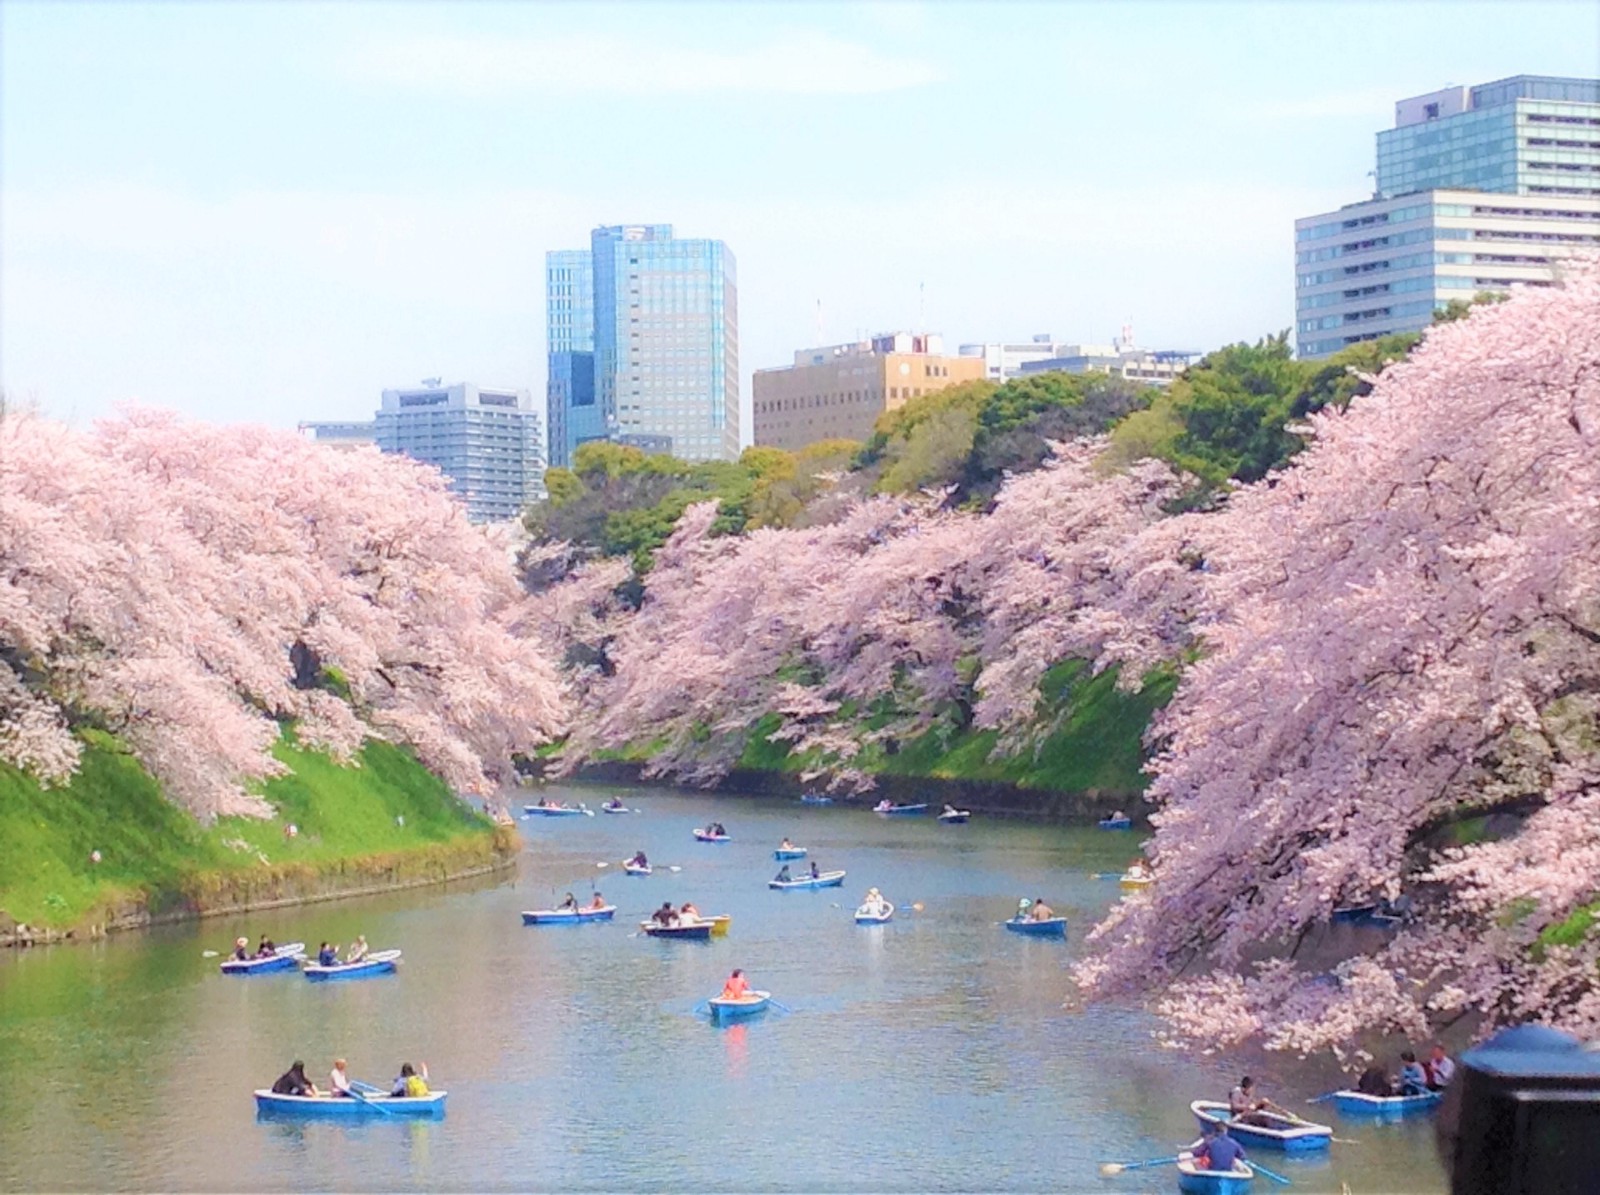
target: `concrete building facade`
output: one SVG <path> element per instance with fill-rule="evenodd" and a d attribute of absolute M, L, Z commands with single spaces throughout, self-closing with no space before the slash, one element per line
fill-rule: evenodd
<path fill-rule="evenodd" d="M 450 488 L 462 497 L 473 522 L 491 522 L 517 518 L 526 504 L 544 497 L 544 456 L 542 420 L 529 391 L 482 388 L 467 382 L 454 385 L 385 390 L 375 419 L 376 441 L 382 451 L 403 454 L 439 468 L 449 480 Z"/>
<path fill-rule="evenodd" d="M 1049 333 L 1035 334 L 1028 342 L 992 342 L 963 344 L 958 347 L 959 356 L 981 358 L 984 363 L 983 377 L 998 384 L 1020 375 L 1024 363 L 1049 359 L 1058 355 L 1058 346 Z"/>
<path fill-rule="evenodd" d="M 1049 372 L 1098 373 L 1119 377 L 1142 384 L 1161 386 L 1167 385 L 1203 355 L 1197 351 L 1181 350 L 1147 350 L 1114 343 L 1110 345 L 1057 345 L 1055 356 L 1023 362 L 1018 375 L 1025 377 Z"/>
<path fill-rule="evenodd" d="M 983 379 L 985 366 L 983 358 L 944 354 L 940 336 L 904 332 L 879 335 L 870 340 L 796 351 L 793 365 L 756 371 L 753 378 L 754 443 L 794 451 L 823 439 L 867 440 L 879 415 L 904 405 L 908 400 L 963 382 Z"/>
<path fill-rule="evenodd" d="M 637 224 L 599 227 L 592 232 L 589 249 L 547 253 L 546 272 L 549 363 L 547 393 L 555 463 L 569 465 L 576 447 L 588 439 L 622 439 L 653 444 L 669 441 L 672 454 L 691 460 L 736 459 L 740 448 L 736 262 L 721 240 L 675 238 L 671 225 Z"/>
<path fill-rule="evenodd" d="M 362 447 L 375 447 L 377 440 L 376 422 L 370 421 L 303 421 L 298 424 L 299 432 L 318 443 L 333 448 L 346 451 Z"/>

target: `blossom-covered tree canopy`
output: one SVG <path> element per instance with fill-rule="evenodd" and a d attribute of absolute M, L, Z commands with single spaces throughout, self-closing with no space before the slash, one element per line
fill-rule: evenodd
<path fill-rule="evenodd" d="M 1183 519 L 1182 532 L 1205 557 L 1201 652 L 1154 730 L 1154 889 L 1122 903 L 1094 935 L 1098 955 L 1079 972 L 1094 993 L 1166 988 L 1164 1007 L 1179 1029 L 1216 1039 L 1260 1034 L 1273 1046 L 1306 1050 L 1347 1042 L 1369 1029 L 1415 1032 L 1465 1013 L 1480 1024 L 1545 1020 L 1591 1035 L 1600 1032 L 1600 943 L 1591 914 L 1600 904 L 1600 272 L 1588 268 L 1559 288 L 1532 291 L 1431 332 L 1410 361 L 1389 367 L 1366 398 L 1312 420 L 1313 444 L 1290 469 L 1233 495 L 1219 514 Z M 1327 940 L 1304 936 L 1340 905 L 1402 895 L 1414 901 L 1415 919 L 1385 941 L 1328 962 Z M 1152 565 L 1170 567 L 1170 552 L 1151 551 Z"/>
<path fill-rule="evenodd" d="M 332 452 L 286 432 L 184 423 L 166 414 L 135 411 L 83 433 L 24 413 L 0 416 L 0 759 L 56 783 L 72 773 L 80 750 L 70 728 L 85 721 L 106 725 L 126 741 L 177 802 L 203 817 L 266 811 L 248 783 L 278 770 L 270 752 L 281 718 L 294 718 L 301 738 L 345 757 L 369 734 L 412 745 L 420 760 L 461 790 L 489 792 L 509 773 L 511 756 L 561 731 L 564 686 L 527 621 L 534 613 L 513 570 L 510 544 L 470 525 L 436 472 L 400 458 Z"/>

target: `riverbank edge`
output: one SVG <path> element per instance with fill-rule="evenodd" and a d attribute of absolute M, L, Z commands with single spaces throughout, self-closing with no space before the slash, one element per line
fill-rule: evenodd
<path fill-rule="evenodd" d="M 1146 818 L 1149 808 L 1141 791 L 1098 790 L 1060 791 L 1024 787 L 1002 782 L 965 780 L 897 774 L 876 774 L 876 787 L 860 795 L 830 794 L 836 803 L 869 807 L 884 798 L 897 803 L 950 804 L 988 818 L 1022 820 L 1048 824 L 1088 824 L 1118 811 L 1130 816 L 1136 827 L 1147 828 Z M 644 765 L 636 762 L 606 761 L 587 764 L 563 780 L 582 784 L 667 787 L 690 793 L 711 793 L 731 797 L 777 797 L 797 800 L 802 794 L 819 790 L 795 773 L 735 768 L 714 785 L 703 788 L 677 784 L 665 779 L 644 779 Z"/>
<path fill-rule="evenodd" d="M 404 850 L 309 863 L 272 864 L 243 871 L 200 871 L 183 878 L 176 886 L 110 900 L 71 926 L 63 928 L 34 927 L 19 923 L 0 912 L 0 948 L 98 940 L 111 934 L 188 921 L 435 886 L 514 869 L 522 842 L 514 827 L 502 824 L 454 841 L 428 844 Z"/>

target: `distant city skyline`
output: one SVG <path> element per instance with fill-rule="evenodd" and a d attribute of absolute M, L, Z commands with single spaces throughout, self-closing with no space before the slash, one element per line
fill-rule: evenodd
<path fill-rule="evenodd" d="M 1007 5 L 1003 10 L 967 5 L 163 5 L 11 2 L 0 14 L 0 378 L 8 399 L 82 422 L 133 400 L 208 419 L 272 424 L 368 417 L 378 389 L 431 376 L 483 378 L 545 394 L 544 256 L 600 224 L 647 218 L 725 241 L 739 257 L 740 390 L 749 402 L 751 370 L 784 365 L 801 346 L 842 342 L 901 327 L 938 327 L 951 343 L 997 342 L 1045 329 L 1069 343 L 1108 343 L 1131 321 L 1142 344 L 1205 348 L 1275 332 L 1294 323 L 1293 219 L 1370 195 L 1375 138 L 1402 97 L 1520 74 L 1593 76 L 1600 10 L 1588 3 Z"/>

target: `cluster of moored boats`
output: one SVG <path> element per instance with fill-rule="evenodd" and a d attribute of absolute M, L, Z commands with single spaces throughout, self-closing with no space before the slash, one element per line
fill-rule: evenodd
<path fill-rule="evenodd" d="M 271 948 L 270 952 L 261 953 L 245 958 L 231 957 L 220 963 L 220 971 L 227 976 L 251 976 L 298 970 L 308 981 L 348 980 L 395 973 L 403 951 L 396 949 L 367 952 L 358 958 L 341 961 L 325 961 L 310 959 L 305 952 L 305 942 L 294 942 Z"/>

